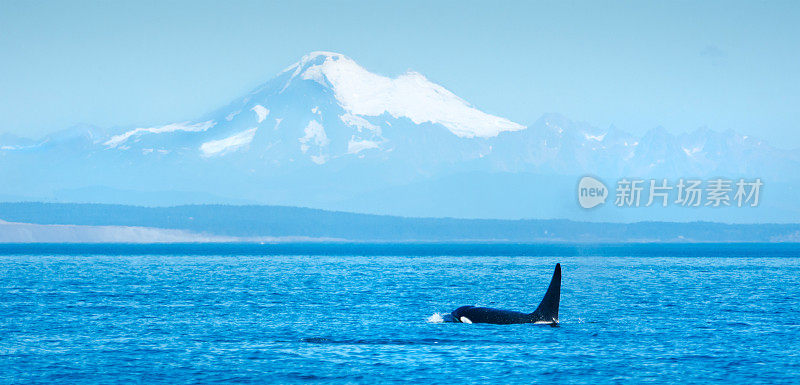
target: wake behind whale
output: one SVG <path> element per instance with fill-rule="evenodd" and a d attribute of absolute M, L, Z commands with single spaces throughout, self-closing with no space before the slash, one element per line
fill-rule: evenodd
<path fill-rule="evenodd" d="M 542 300 L 536 310 L 530 313 L 484 307 L 466 306 L 459 307 L 442 320 L 450 322 L 473 323 L 504 324 L 519 324 L 528 323 L 558 325 L 558 313 L 560 298 L 561 276 L 561 269 L 560 264 L 556 264 L 555 269 L 548 288 Z"/>

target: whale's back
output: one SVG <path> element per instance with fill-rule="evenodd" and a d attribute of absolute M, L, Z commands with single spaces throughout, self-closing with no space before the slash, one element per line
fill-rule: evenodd
<path fill-rule="evenodd" d="M 560 299 L 561 275 L 561 269 L 560 264 L 556 264 L 556 267 L 547 290 L 542 300 L 536 310 L 531 313 L 524 313 L 515 311 L 491 308 L 470 306 L 463 306 L 458 308 L 451 313 L 452 318 L 456 321 L 464 323 L 518 324 L 521 323 L 535 323 L 558 324 L 558 311 Z"/>

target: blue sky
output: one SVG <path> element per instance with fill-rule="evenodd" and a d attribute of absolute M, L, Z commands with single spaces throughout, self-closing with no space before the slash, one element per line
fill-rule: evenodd
<path fill-rule="evenodd" d="M 704 126 L 717 130 L 731 129 L 763 138 L 781 148 L 800 148 L 800 2 L 502 2 L 400 2 L 366 1 L 206 2 L 202 1 L 70 2 L 0 1 L 0 132 L 35 137 L 79 123 L 107 126 L 137 126 L 189 120 L 222 106 L 265 81 L 309 51 L 326 50 L 345 53 L 373 72 L 394 76 L 412 68 L 484 110 L 528 125 L 545 112 L 556 112 L 603 127 L 613 125 L 638 134 L 659 125 L 676 134 Z"/>

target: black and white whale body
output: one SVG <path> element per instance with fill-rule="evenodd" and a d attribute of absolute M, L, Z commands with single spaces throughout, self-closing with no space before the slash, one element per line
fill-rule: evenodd
<path fill-rule="evenodd" d="M 540 304 L 534 312 L 528 313 L 483 307 L 467 306 L 460 307 L 451 313 L 452 321 L 456 322 L 469 323 L 508 324 L 521 324 L 526 323 L 549 324 L 553 325 L 558 324 L 558 313 L 560 298 L 561 276 L 561 269 L 560 264 L 556 264 L 555 270 L 546 293 Z"/>

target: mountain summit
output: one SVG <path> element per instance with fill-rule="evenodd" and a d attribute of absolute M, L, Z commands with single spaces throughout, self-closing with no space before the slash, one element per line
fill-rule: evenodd
<path fill-rule="evenodd" d="M 374 74 L 364 69 L 351 59 L 341 54 L 325 52 L 314 52 L 304 57 L 285 71 L 292 73 L 282 90 L 289 88 L 294 80 L 312 80 L 330 90 L 341 108 L 348 114 L 363 117 L 375 117 L 387 114 L 395 118 L 407 118 L 416 124 L 427 123 L 441 124 L 457 136 L 466 138 L 479 137 L 493 137 L 504 131 L 516 131 L 526 128 L 521 125 L 500 117 L 490 115 L 476 109 L 440 85 L 431 82 L 421 74 L 416 72 L 408 72 L 394 79 Z"/>

